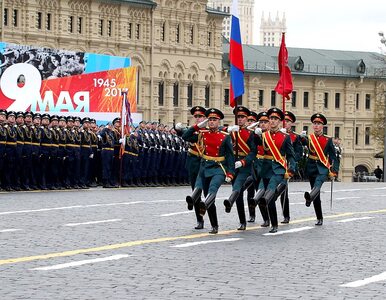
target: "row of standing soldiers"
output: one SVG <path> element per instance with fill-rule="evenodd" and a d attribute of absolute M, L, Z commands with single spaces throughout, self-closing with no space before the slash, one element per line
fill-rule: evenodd
<path fill-rule="evenodd" d="M 163 126 L 154 130 L 142 122 L 140 126 L 122 139 L 121 135 L 120 118 L 115 118 L 111 125 L 97 127 L 95 119 L 52 115 L 28 112 L 17 112 L 0 110 L 0 188 L 8 191 L 17 190 L 43 189 L 86 188 L 100 184 L 107 188 L 122 186 L 142 186 L 178 184 L 185 184 L 188 179 L 184 166 L 187 152 L 187 143 L 171 131 L 166 131 Z"/>
<path fill-rule="evenodd" d="M 219 125 L 220 120 L 225 117 L 220 110 L 213 108 L 207 110 L 202 107 L 198 106 L 192 108 L 191 112 L 196 121 L 194 125 L 188 128 L 184 128 L 181 123 L 176 125 L 183 133 L 183 138 L 190 142 L 190 148 L 187 162 L 193 193 L 185 198 L 190 210 L 195 209 L 197 222 L 195 229 L 201 229 L 205 226 L 203 217 L 207 210 L 212 229 L 210 233 L 218 233 L 218 224 L 215 201 L 217 191 L 224 181 L 232 184 L 232 194 L 224 201 L 225 211 L 229 213 L 234 203 L 236 203 L 240 224 L 237 230 L 245 230 L 247 224 L 244 207 L 243 192 L 248 189 L 248 204 L 251 223 L 255 221 L 255 207 L 259 207 L 263 220 L 262 228 L 271 225 L 270 233 L 276 233 L 278 229 L 277 211 L 275 201 L 280 195 L 284 219 L 281 223 L 289 223 L 290 219 L 289 210 L 288 187 L 288 181 L 297 172 L 298 164 L 306 146 L 308 155 L 305 170 L 311 186 L 311 191 L 304 194 L 307 208 L 313 203 L 317 220 L 316 225 L 321 226 L 323 222 L 323 217 L 320 196 L 321 185 L 329 178 L 336 178 L 339 168 L 339 163 L 331 138 L 323 135 L 323 128 L 327 123 L 327 119 L 320 112 L 311 116 L 313 132 L 307 135 L 304 131 L 300 136 L 292 131 L 292 126 L 296 120 L 295 114 L 288 112 L 284 113 L 279 109 L 274 107 L 265 112 L 257 114 L 242 106 L 238 106 L 234 110 L 237 120 L 237 125 L 225 127 Z M 285 120 L 285 127 L 281 128 L 280 124 Z M 205 199 L 200 198 L 203 192 Z"/>

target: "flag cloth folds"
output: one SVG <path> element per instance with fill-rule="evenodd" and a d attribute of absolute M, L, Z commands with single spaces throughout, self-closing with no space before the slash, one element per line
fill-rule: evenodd
<path fill-rule="evenodd" d="M 126 135 L 130 134 L 130 127 L 132 123 L 131 113 L 130 104 L 128 100 L 127 95 L 128 94 L 127 90 L 123 90 L 122 93 L 122 100 L 121 119 L 121 135 L 122 139 L 124 139 Z"/>
<path fill-rule="evenodd" d="M 292 77 L 290 68 L 288 66 L 288 52 L 285 43 L 285 34 L 283 31 L 280 49 L 278 57 L 279 72 L 280 78 L 275 88 L 275 91 L 280 94 L 283 95 L 283 98 L 289 100 L 293 89 Z"/>
<path fill-rule="evenodd" d="M 230 65 L 230 103 L 231 107 L 236 107 L 236 98 L 241 96 L 244 92 L 244 69 L 242 47 L 240 28 L 240 23 L 238 15 L 238 4 L 237 0 L 234 0 L 232 4 L 231 26 L 230 47 L 229 55 Z"/>

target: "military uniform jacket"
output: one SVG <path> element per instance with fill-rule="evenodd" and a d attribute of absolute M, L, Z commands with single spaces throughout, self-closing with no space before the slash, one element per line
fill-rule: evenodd
<path fill-rule="evenodd" d="M 330 170 L 320 161 L 318 156 L 311 142 L 310 135 L 305 140 L 307 144 L 309 149 L 309 153 L 307 161 L 307 166 L 306 170 L 310 173 L 316 171 L 313 169 L 317 168 L 318 173 L 322 175 L 328 175 L 330 171 L 338 173 L 339 169 L 339 161 L 337 158 L 335 148 L 333 144 L 332 138 L 329 137 L 322 134 L 323 135 L 317 136 L 315 135 L 324 154 L 328 160 L 331 166 Z"/>
<path fill-rule="evenodd" d="M 231 134 L 233 146 L 234 151 L 235 159 L 240 161 L 243 165 L 243 167 L 250 167 L 252 163 L 256 156 L 256 147 L 254 141 L 254 134 L 250 131 L 245 128 L 240 128 L 239 132 L 232 132 Z M 236 150 L 236 138 L 238 146 Z"/>
<path fill-rule="evenodd" d="M 4 155 L 5 149 L 7 138 L 7 134 L 6 129 L 3 124 L 0 124 L 0 157 L 2 157 Z"/>
<path fill-rule="evenodd" d="M 183 135 L 183 140 L 190 140 L 196 131 L 200 131 L 199 140 L 198 142 L 203 144 L 203 152 L 200 169 L 200 173 L 202 172 L 206 178 L 216 175 L 222 174 L 233 179 L 235 174 L 234 163 L 235 162 L 234 157 L 233 148 L 229 134 L 218 130 L 213 131 L 200 129 L 196 124 L 187 130 Z"/>
<path fill-rule="evenodd" d="M 284 175 L 288 170 L 293 173 L 295 172 L 295 163 L 294 152 L 291 140 L 289 135 L 280 131 L 272 132 L 273 131 L 266 131 L 263 135 L 261 140 L 264 151 L 264 155 L 262 167 L 261 171 L 259 175 L 262 177 L 267 178 L 271 172 L 277 175 Z M 267 140 L 264 136 L 269 132 L 275 145 L 277 149 L 280 153 L 282 157 L 286 158 L 287 167 L 287 171 L 280 163 L 274 159 L 274 156 L 268 144 Z"/>

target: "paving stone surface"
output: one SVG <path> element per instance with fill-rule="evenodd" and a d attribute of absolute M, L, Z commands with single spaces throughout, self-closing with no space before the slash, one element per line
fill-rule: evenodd
<path fill-rule="evenodd" d="M 218 235 L 207 234 L 210 228 L 209 221 L 205 215 L 205 229 L 200 231 L 194 230 L 195 218 L 193 213 L 186 210 L 185 196 L 191 192 L 189 187 L 107 189 L 97 188 L 87 190 L 65 191 L 0 193 L 0 299 L 224 299 L 384 299 L 386 292 L 386 278 L 357 287 L 346 287 L 341 285 L 386 273 L 385 253 L 386 249 L 386 183 L 335 183 L 332 211 L 330 207 L 330 183 L 325 183 L 321 193 L 324 216 L 324 225 L 316 228 L 313 207 L 305 208 L 303 194 L 309 187 L 308 183 L 294 183 L 289 186 L 291 218 L 290 224 L 279 227 L 279 233 L 287 230 L 306 227 L 303 231 L 274 235 L 265 235 L 270 229 L 258 227 L 262 220 L 258 211 L 256 223 L 248 223 L 248 230 L 242 232 L 235 230 L 239 225 L 235 206 L 230 214 L 225 213 L 222 202 L 232 192 L 229 185 L 221 187 L 216 200 L 220 230 Z M 85 264 L 71 267 L 69 263 L 122 255 L 129 255 L 119 259 Z M 67 263 L 61 269 L 41 270 L 36 268 L 55 266 Z M 202 243 L 184 247 L 174 247 L 188 243 L 215 241 L 218 243 Z M 67 224 L 93 222 L 104 222 L 72 226 Z M 281 217 L 281 203 L 277 202 L 279 221 Z"/>

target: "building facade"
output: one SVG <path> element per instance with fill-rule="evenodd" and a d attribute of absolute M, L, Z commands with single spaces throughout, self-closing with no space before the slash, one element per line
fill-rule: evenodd
<path fill-rule="evenodd" d="M 133 65 L 138 66 L 138 87 L 137 106 L 145 121 L 159 121 L 170 126 L 175 122 L 189 123 L 191 117 L 189 111 L 192 106 L 216 107 L 224 111 L 226 124 L 233 122 L 232 110 L 229 106 L 229 44 L 222 36 L 223 20 L 230 14 L 209 7 L 206 0 L 185 1 L 167 0 L 132 0 L 118 1 L 90 0 L 3 0 L 2 5 L 1 41 L 44 47 L 131 57 Z M 292 69 L 295 89 L 291 101 L 286 103 L 286 108 L 293 111 L 298 117 L 296 128 L 298 132 L 311 127 L 309 117 L 315 112 L 325 113 L 330 121 L 326 133 L 343 139 L 342 180 L 351 181 L 355 167 L 364 166 L 371 172 L 376 166 L 374 156 L 378 149 L 370 133 L 377 101 L 384 101 L 385 75 L 377 75 L 374 69 L 378 66 L 385 68 L 384 60 L 375 58 L 378 54 L 372 53 L 289 48 L 289 62 Z M 245 94 L 241 102 L 256 112 L 275 105 L 281 107 L 283 102 L 274 91 L 278 78 L 277 61 L 278 48 L 248 45 L 244 47 L 245 75 Z"/>
<path fill-rule="evenodd" d="M 280 47 L 282 32 L 286 32 L 286 23 L 285 12 L 280 20 L 278 11 L 274 20 L 269 13 L 269 14 L 266 20 L 263 11 L 260 26 L 260 45 Z"/>
<path fill-rule="evenodd" d="M 242 44 L 253 44 L 253 36 L 254 32 L 253 28 L 254 22 L 254 0 L 239 0 L 238 2 L 240 25 L 240 29 L 242 33 Z M 231 14 L 232 0 L 208 0 L 208 6 L 216 10 L 222 11 Z M 222 25 L 223 29 L 222 34 L 228 39 L 230 38 L 231 28 L 230 21 L 230 17 L 225 17 Z"/>

